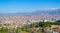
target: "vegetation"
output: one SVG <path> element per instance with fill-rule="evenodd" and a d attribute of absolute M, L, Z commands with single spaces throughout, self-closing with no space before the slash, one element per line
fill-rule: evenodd
<path fill-rule="evenodd" d="M 51 27 L 51 25 L 60 25 L 60 22 L 38 22 L 34 23 L 31 24 L 27 25 L 26 25 L 22 27 L 12 28 L 4 27 L 0 27 L 0 33 L 42 33 L 42 30 L 45 29 L 43 28 L 47 26 Z M 38 30 L 38 28 L 39 28 L 39 29 Z M 41 28 L 42 28 L 43 29 L 41 29 Z"/>

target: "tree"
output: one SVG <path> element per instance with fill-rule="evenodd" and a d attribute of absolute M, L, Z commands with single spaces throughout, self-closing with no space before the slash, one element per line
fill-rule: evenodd
<path fill-rule="evenodd" d="M 60 20 L 55 21 L 58 22 L 60 22 Z"/>

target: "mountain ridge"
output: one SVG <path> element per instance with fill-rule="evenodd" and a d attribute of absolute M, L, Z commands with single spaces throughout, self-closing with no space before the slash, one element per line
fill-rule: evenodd
<path fill-rule="evenodd" d="M 5 14 L 0 13 L 0 16 L 26 16 L 37 15 L 47 15 L 45 14 L 52 15 L 59 14 L 60 16 L 60 9 L 47 9 L 45 10 L 38 10 L 34 12 L 30 12 L 26 13 L 28 12 L 22 13 L 24 12 L 20 13 L 22 12 L 18 13 L 3 13 Z"/>

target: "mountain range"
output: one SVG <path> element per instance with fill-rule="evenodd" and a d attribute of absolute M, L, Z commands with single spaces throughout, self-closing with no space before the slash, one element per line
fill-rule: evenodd
<path fill-rule="evenodd" d="M 27 12 L 23 13 L 25 12 L 20 13 L 22 12 L 18 13 L 0 13 L 0 16 L 31 16 L 42 15 L 56 15 L 56 14 L 60 15 L 60 9 L 40 9 L 42 10 L 37 10 L 33 12 Z"/>

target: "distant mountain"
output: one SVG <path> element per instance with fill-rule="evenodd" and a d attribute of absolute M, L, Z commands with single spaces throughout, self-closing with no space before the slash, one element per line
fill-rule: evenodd
<path fill-rule="evenodd" d="M 38 10 L 34 12 L 30 12 L 26 13 L 28 12 L 22 13 L 10 13 L 4 14 L 0 13 L 0 16 L 26 16 L 37 15 L 47 15 L 45 14 L 52 15 L 56 15 L 56 14 L 60 15 L 60 9 L 41 9 L 43 10 Z"/>
<path fill-rule="evenodd" d="M 44 15 L 48 14 L 49 15 L 59 14 L 60 16 L 60 9 L 49 9 L 45 10 L 39 10 L 32 13 L 34 15 Z"/>

